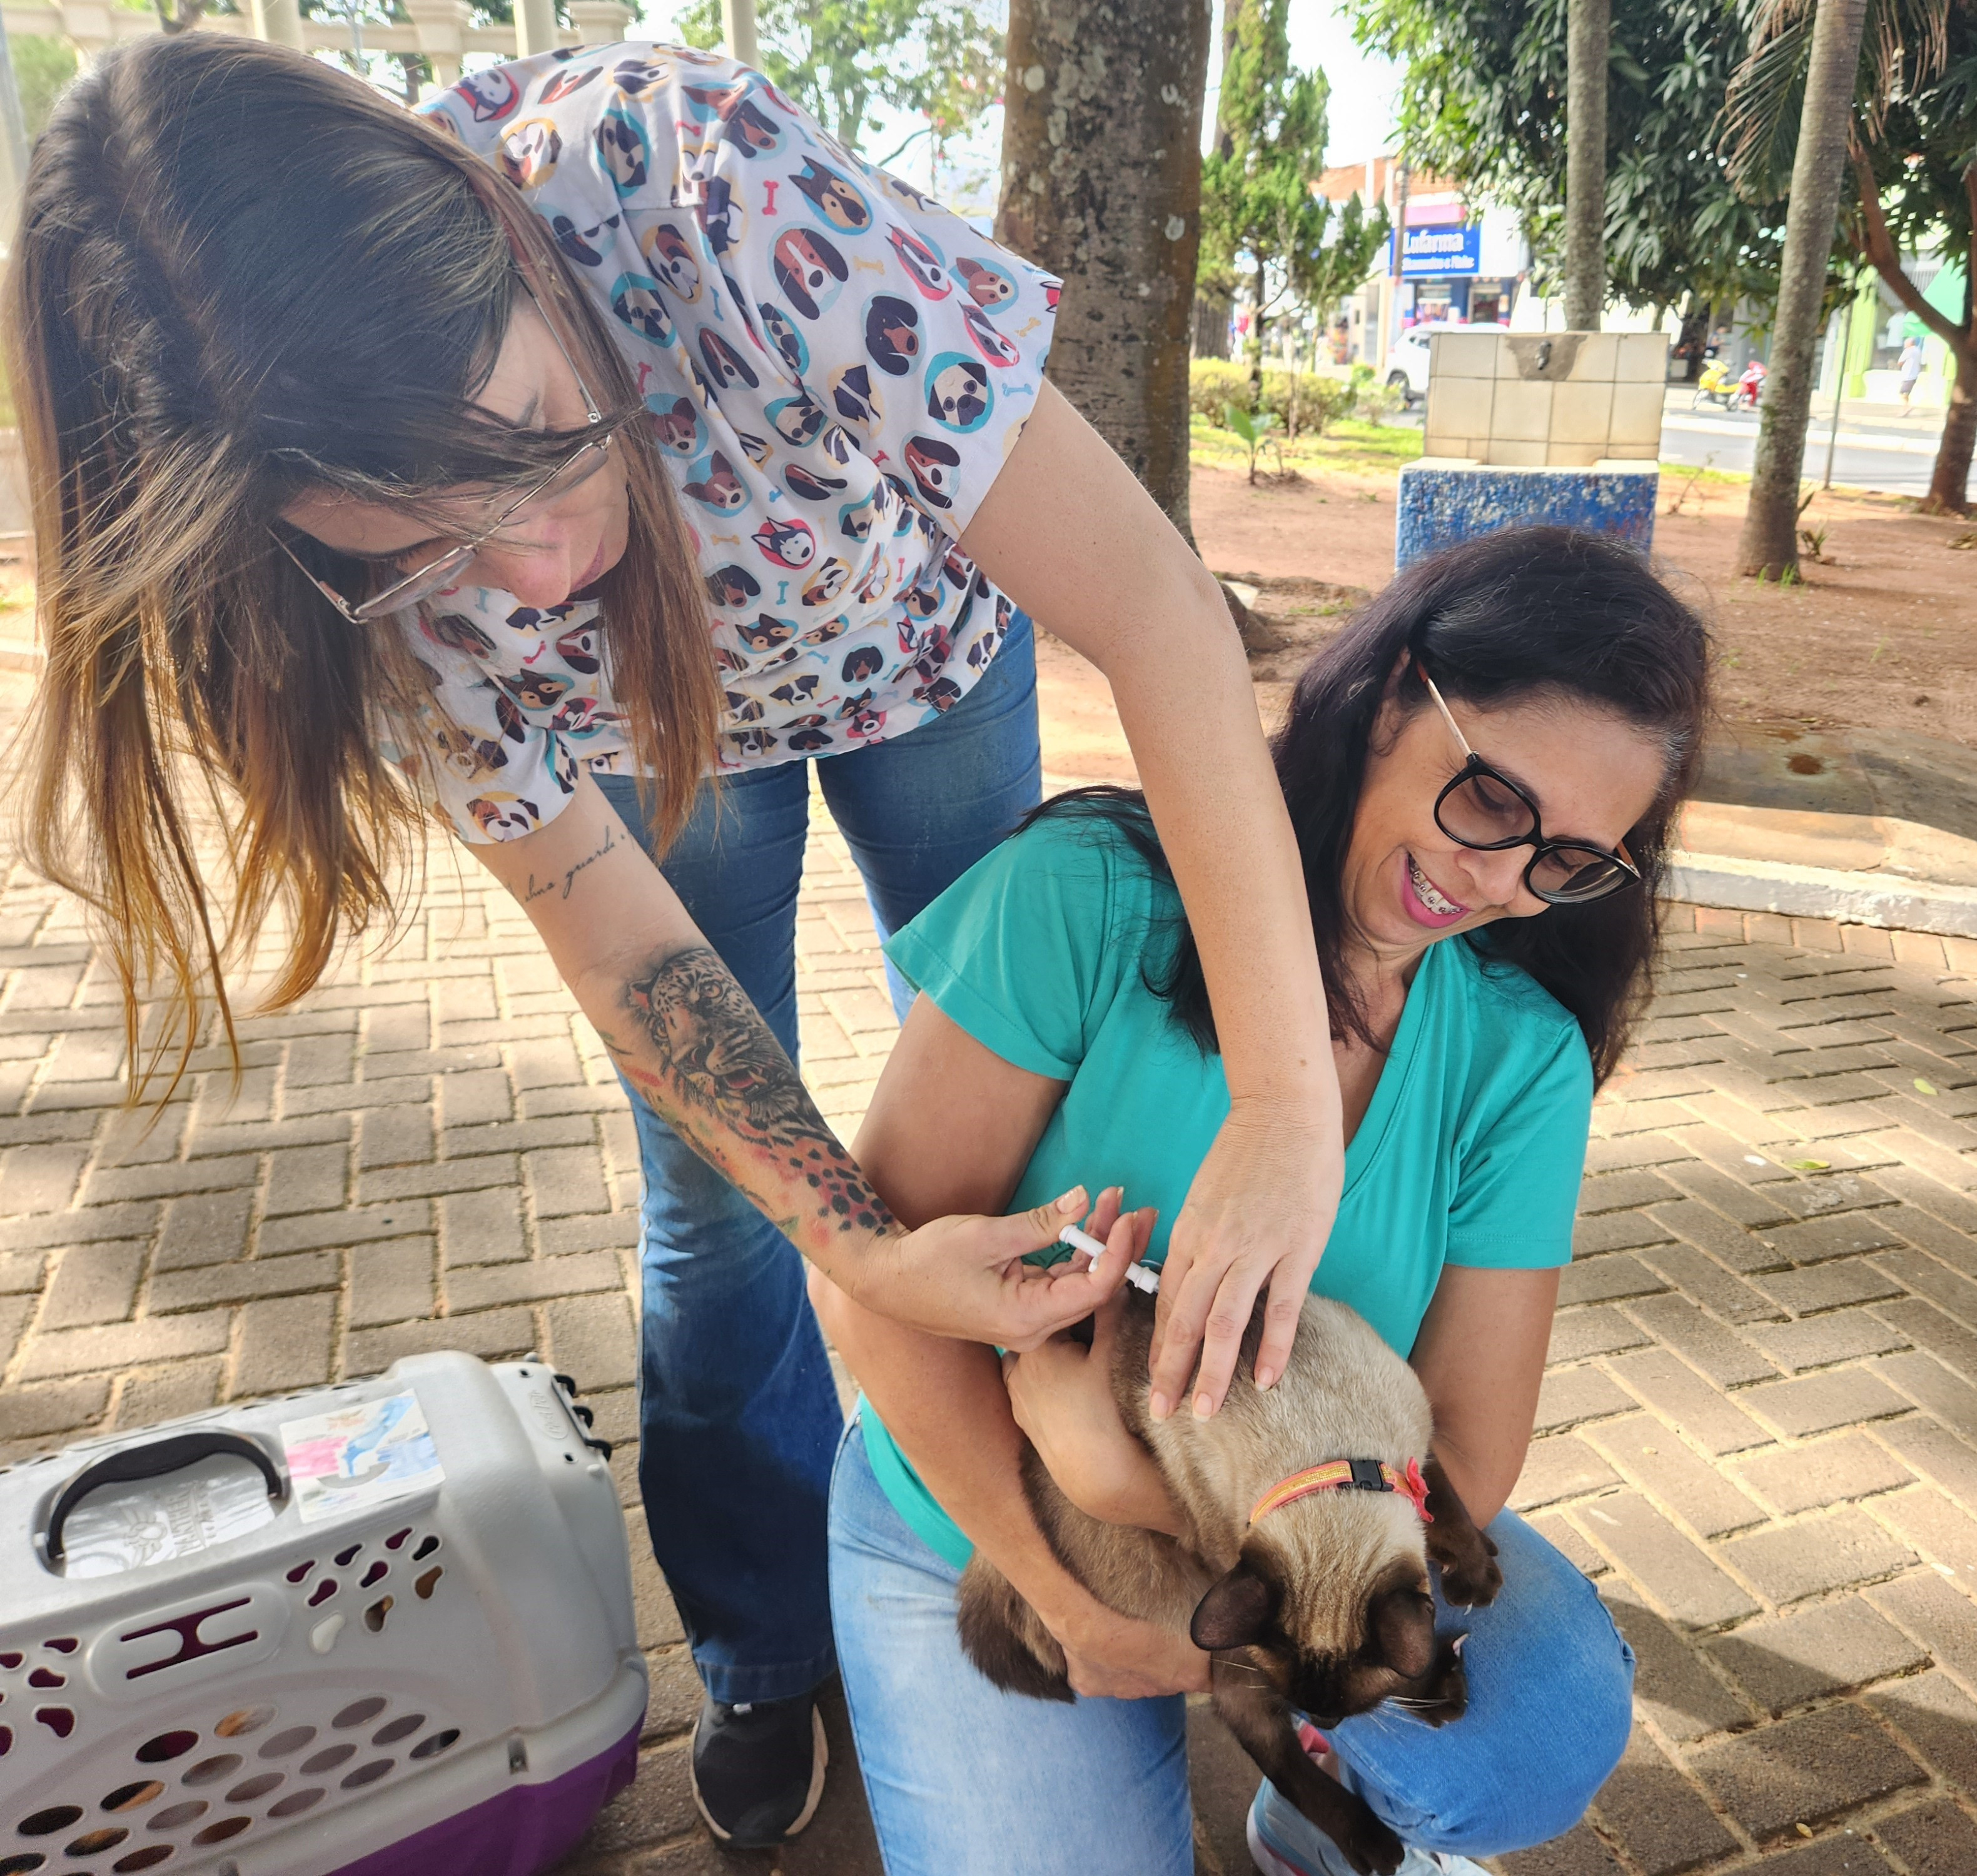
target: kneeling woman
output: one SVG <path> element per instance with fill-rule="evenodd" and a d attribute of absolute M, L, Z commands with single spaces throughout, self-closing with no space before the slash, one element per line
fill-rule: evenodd
<path fill-rule="evenodd" d="M 1500 1547 L 1505 1588 L 1490 1608 L 1437 1612 L 1467 1632 L 1468 1714 L 1437 1730 L 1387 1708 L 1345 1721 L 1332 1735 L 1332 1766 L 1411 1848 L 1407 1870 L 1444 1869 L 1550 1838 L 1574 1822 L 1619 1756 L 1629 1731 L 1632 1658 L 1586 1581 L 1505 1505 L 1527 1446 L 1597 1082 L 1615 1067 L 1646 983 L 1668 826 L 1693 767 L 1706 706 L 1707 635 L 1632 551 L 1561 529 L 1503 534 L 1418 565 L 1375 600 L 1304 674 L 1276 745 L 1335 1020 L 1348 1142 L 1345 1198 L 1312 1288 L 1353 1305 L 1421 1375 L 1450 1479 Z M 1000 1367 L 994 1350 L 929 1337 L 871 1315 L 820 1282 L 818 1305 L 866 1393 L 837 1463 L 830 1564 L 837 1645 L 874 1819 L 890 1876 L 1025 1871 L 1181 1876 L 1193 1868 L 1182 1693 L 1206 1686 L 1208 1659 L 1180 1637 L 1104 1608 L 1053 1560 L 1021 1493 L 1019 1422 L 1071 1498 L 1097 1517 L 1160 1529 L 1175 1515 L 1148 1455 L 1122 1428 L 1097 1357 L 1066 1339 Z M 919 991 L 856 1146 L 877 1188 L 906 1221 L 1039 1202 L 1083 1179 L 1120 1181 L 1151 1260 L 1229 1104 L 1200 973 L 1157 842 L 1137 798 L 1111 790 L 1051 803 L 893 939 L 889 954 Z M 955 1634 L 953 1586 L 975 1545 L 1024 1593 L 1064 1646 L 1080 1700 L 1068 1707 L 997 1691 L 962 1657 Z M 1251 1847 L 1266 1871 L 1345 1873 L 1343 1857 L 1265 1784 L 1250 1814 Z"/>

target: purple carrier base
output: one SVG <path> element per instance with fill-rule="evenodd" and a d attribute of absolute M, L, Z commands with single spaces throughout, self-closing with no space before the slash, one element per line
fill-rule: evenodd
<path fill-rule="evenodd" d="M 639 1722 L 610 1749 L 555 1779 L 534 1785 L 518 1785 L 356 1861 L 339 1866 L 332 1876 L 431 1876 L 431 1871 L 473 1872 L 473 1876 L 537 1876 L 576 1845 L 599 1811 L 635 1780 L 643 1715 Z"/>

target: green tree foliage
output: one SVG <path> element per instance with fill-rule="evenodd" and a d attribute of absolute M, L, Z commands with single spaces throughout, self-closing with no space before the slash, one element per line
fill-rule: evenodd
<path fill-rule="evenodd" d="M 770 78 L 848 148 L 861 150 L 876 107 L 882 105 L 921 117 L 937 149 L 965 131 L 1001 94 L 1005 55 L 1004 37 L 985 0 L 759 0 L 757 22 L 763 68 Z M 681 38 L 688 45 L 714 50 L 722 45 L 720 0 L 695 0 L 677 17 Z M 897 150 L 879 154 L 888 162 Z"/>
<path fill-rule="evenodd" d="M 77 72 L 78 63 L 74 51 L 66 40 L 42 34 L 21 35 L 10 39 L 9 49 L 21 101 L 25 134 L 31 146 L 45 126 L 57 97 Z"/>
<path fill-rule="evenodd" d="M 1365 280 L 1389 228 L 1384 207 L 1368 215 L 1356 193 L 1340 209 L 1314 191 L 1325 147 L 1328 86 L 1321 71 L 1299 70 L 1290 61 L 1287 27 L 1289 0 L 1225 0 L 1229 8 L 1216 148 L 1203 160 L 1200 282 L 1210 291 L 1234 272 L 1247 279 L 1253 300 L 1248 349 L 1252 384 L 1260 383 L 1266 321 L 1293 299 L 1322 314 Z"/>
<path fill-rule="evenodd" d="M 1731 186 L 1715 134 L 1730 80 L 1745 51 L 1748 31 L 1741 12 L 1720 0 L 1613 0 L 1607 115 L 1606 263 L 1612 287 L 1638 304 L 1672 307 L 1692 292 L 1704 300 L 1771 295 L 1784 226 L 1781 192 L 1748 201 Z M 1416 163 L 1517 210 L 1530 238 L 1541 285 L 1554 282 L 1560 260 L 1566 160 L 1566 0 L 1352 0 L 1357 37 L 1402 66 L 1401 134 Z"/>

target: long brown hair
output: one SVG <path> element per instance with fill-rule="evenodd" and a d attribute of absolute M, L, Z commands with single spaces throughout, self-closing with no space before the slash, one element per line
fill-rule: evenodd
<path fill-rule="evenodd" d="M 153 38 L 105 54 L 63 97 L 34 151 L 6 293 L 5 341 L 31 491 L 46 667 L 27 728 L 21 830 L 25 858 L 91 907 L 124 987 L 136 1087 L 178 1046 L 180 1073 L 210 997 L 233 1037 L 223 969 L 279 911 L 290 935 L 269 1001 L 290 1003 L 317 981 L 343 938 L 393 913 L 394 890 L 421 851 L 431 790 L 385 759 L 380 742 L 408 740 L 425 689 L 396 625 L 350 625 L 276 546 L 267 526 L 299 493 L 325 487 L 421 515 L 447 490 L 520 488 L 569 452 L 572 433 L 519 430 L 474 406 L 524 279 L 617 427 L 629 492 L 630 545 L 600 587 L 609 668 L 662 840 L 678 831 L 712 754 L 720 696 L 706 637 L 707 596 L 629 374 L 602 318 L 514 186 L 435 127 L 319 61 L 252 40 L 193 33 Z M 193 802 L 231 795 L 225 892 L 216 899 L 195 857 Z M 139 997 L 160 994 L 170 1015 L 142 1066 L 136 1058 Z M 371 569 L 309 546 L 334 585 L 361 595 Z"/>

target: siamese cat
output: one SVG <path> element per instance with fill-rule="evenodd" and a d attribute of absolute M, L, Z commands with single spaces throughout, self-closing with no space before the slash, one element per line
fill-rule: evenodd
<path fill-rule="evenodd" d="M 1262 1314 L 1253 1317 L 1226 1406 L 1206 1422 L 1183 1410 L 1156 1423 L 1147 1408 L 1154 1298 L 1130 1291 L 1117 1344 L 1111 1382 L 1127 1426 L 1153 1454 L 1187 1528 L 1184 1538 L 1100 1522 L 1073 1506 L 1026 1445 L 1024 1485 L 1045 1537 L 1061 1564 L 1117 1614 L 1170 1626 L 1212 1653 L 1214 1706 L 1278 1791 L 1337 1844 L 1360 1876 L 1391 1876 L 1404 1848 L 1362 1799 L 1320 1769 L 1299 1742 L 1293 1713 L 1303 1712 L 1322 1730 L 1389 1699 L 1436 1726 L 1460 1718 L 1467 1699 L 1459 1638 L 1437 1638 L 1426 1561 L 1441 1565 L 1444 1597 L 1458 1607 L 1487 1604 L 1502 1584 L 1493 1542 L 1476 1527 L 1431 1452 L 1431 1411 L 1415 1373 L 1353 1310 L 1328 1298 L 1307 1297 L 1287 1370 L 1271 1390 L 1253 1385 Z M 980 1670 L 999 1687 L 1039 1698 L 1071 1700 L 1063 1652 L 1033 1609 L 979 1551 L 959 1584 L 957 1620 L 963 1647 Z"/>

